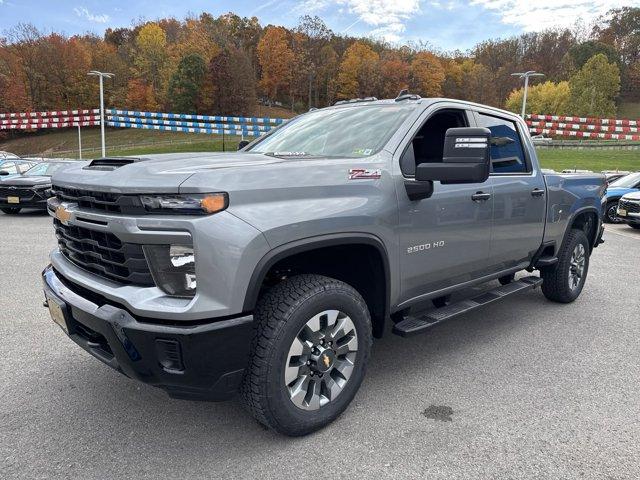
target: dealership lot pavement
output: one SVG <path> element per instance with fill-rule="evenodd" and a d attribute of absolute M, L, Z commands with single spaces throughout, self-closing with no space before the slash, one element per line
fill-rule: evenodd
<path fill-rule="evenodd" d="M 626 226 L 608 226 L 604 244 L 595 251 L 584 293 L 573 305 L 558 305 L 547 302 L 539 291 L 526 293 L 452 321 L 422 336 L 404 339 L 390 334 L 376 342 L 366 380 L 354 403 L 337 422 L 310 437 L 291 439 L 263 430 L 234 402 L 216 404 L 170 400 L 162 391 L 131 381 L 98 362 L 66 338 L 43 309 L 39 275 L 55 242 L 48 216 L 28 213 L 13 217 L 0 214 L 0 473 L 1 478 L 280 478 L 423 478 L 436 479 L 543 478 L 636 479 L 640 477 L 640 234 Z"/>

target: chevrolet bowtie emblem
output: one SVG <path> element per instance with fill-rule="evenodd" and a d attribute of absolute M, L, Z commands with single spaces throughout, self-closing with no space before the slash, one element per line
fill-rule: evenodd
<path fill-rule="evenodd" d="M 55 213 L 55 218 L 65 225 L 68 223 L 72 216 L 71 212 L 61 205 L 60 205 L 56 208 Z"/>
<path fill-rule="evenodd" d="M 330 359 L 327 354 L 323 354 L 322 359 L 323 363 L 326 369 L 327 368 L 330 366 Z"/>

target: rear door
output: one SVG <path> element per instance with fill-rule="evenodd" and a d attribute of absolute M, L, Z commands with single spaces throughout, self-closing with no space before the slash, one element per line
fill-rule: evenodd
<path fill-rule="evenodd" d="M 399 258 L 401 273 L 401 303 L 416 299 L 444 288 L 478 278 L 485 274 L 488 265 L 493 205 L 490 180 L 480 184 L 443 185 L 436 180 L 432 196 L 421 200 L 409 200 L 404 183 L 413 181 L 416 163 L 442 161 L 445 133 L 448 128 L 470 126 L 472 113 L 455 104 L 440 103 L 438 108 L 429 108 L 413 128 L 403 144 L 396 153 L 394 165 L 401 168 L 400 175 L 396 175 L 399 212 Z"/>
<path fill-rule="evenodd" d="M 479 110 L 474 112 L 477 126 L 487 128 L 492 131 L 491 148 L 491 156 L 492 168 L 490 180 L 493 191 L 493 219 L 492 236 L 489 261 L 491 271 L 496 272 L 528 263 L 542 243 L 544 232 L 546 205 L 546 187 L 542 173 L 533 163 L 524 131 L 519 123 L 507 117 L 502 117 L 490 111 Z"/>

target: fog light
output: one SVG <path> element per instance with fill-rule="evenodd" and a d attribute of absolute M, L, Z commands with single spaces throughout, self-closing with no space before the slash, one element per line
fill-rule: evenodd
<path fill-rule="evenodd" d="M 196 291 L 195 256 L 193 246 L 187 245 L 145 245 L 143 248 L 151 270 L 152 275 L 157 286 L 170 295 L 188 297 L 194 296 Z"/>

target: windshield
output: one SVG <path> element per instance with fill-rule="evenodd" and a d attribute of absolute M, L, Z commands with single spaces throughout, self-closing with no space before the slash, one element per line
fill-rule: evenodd
<path fill-rule="evenodd" d="M 367 157 L 380 151 L 402 123 L 415 108 L 411 105 L 363 105 L 359 106 L 334 109 L 324 109 L 305 114 L 284 125 L 251 148 L 251 152 L 270 154 L 275 156 L 288 157 L 320 156 L 325 157 Z"/>
<path fill-rule="evenodd" d="M 640 171 L 639 173 L 635 173 L 627 175 L 614 181 L 609 184 L 609 187 L 633 188 L 640 182 Z"/>
<path fill-rule="evenodd" d="M 67 164 L 68 163 L 48 163 L 44 162 L 36 165 L 25 172 L 24 175 L 29 176 L 52 176 L 55 171 Z"/>

